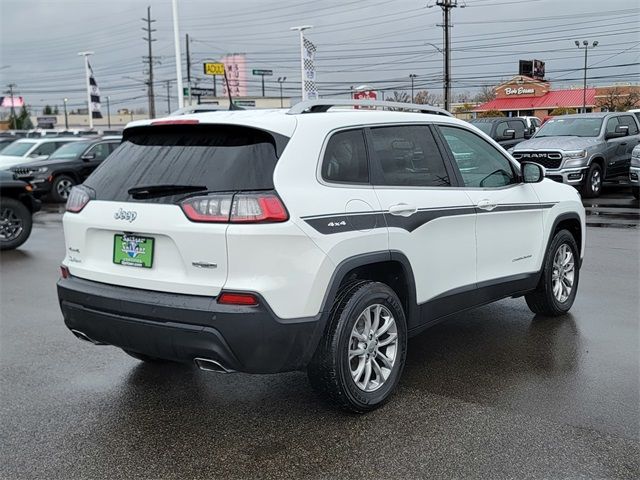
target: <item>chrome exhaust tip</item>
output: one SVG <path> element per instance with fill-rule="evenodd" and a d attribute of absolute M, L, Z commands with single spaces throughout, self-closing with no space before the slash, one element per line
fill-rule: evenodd
<path fill-rule="evenodd" d="M 220 373 L 230 373 L 234 372 L 234 371 L 225 367 L 217 361 L 205 358 L 198 357 L 194 358 L 194 362 L 199 369 L 205 371 Z"/>
<path fill-rule="evenodd" d="M 104 345 L 103 343 L 96 341 L 92 339 L 87 335 L 83 332 L 79 331 L 80 330 L 71 329 L 71 332 L 79 339 L 83 341 L 85 341 L 95 345 Z"/>

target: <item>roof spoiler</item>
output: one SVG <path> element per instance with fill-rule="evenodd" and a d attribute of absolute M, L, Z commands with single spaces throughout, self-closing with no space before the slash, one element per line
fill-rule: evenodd
<path fill-rule="evenodd" d="M 452 114 L 443 109 L 423 104 L 418 104 L 373 100 L 349 100 L 345 99 L 327 100 L 317 100 L 303 101 L 290 108 L 287 113 L 293 115 L 307 113 L 317 113 L 326 112 L 333 107 L 350 106 L 370 107 L 384 109 L 399 109 L 405 111 L 413 111 L 421 113 L 441 115 L 452 117 Z"/>

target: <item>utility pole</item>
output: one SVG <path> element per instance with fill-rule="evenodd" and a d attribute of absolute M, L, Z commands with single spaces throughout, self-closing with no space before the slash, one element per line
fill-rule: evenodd
<path fill-rule="evenodd" d="M 147 18 L 141 18 L 147 25 L 141 29 L 147 33 L 147 36 L 142 39 L 148 42 L 148 57 L 146 57 L 148 62 L 148 72 L 149 76 L 148 81 L 148 98 L 149 118 L 155 118 L 155 103 L 153 85 L 153 66 L 152 43 L 156 40 L 152 38 L 152 33 L 156 31 L 156 29 L 152 29 L 150 25 L 156 21 L 151 19 L 151 7 L 147 6 Z"/>
<path fill-rule="evenodd" d="M 18 85 L 11 83 L 6 86 L 10 89 L 6 92 L 10 94 L 11 102 L 10 124 L 10 128 L 15 129 L 16 129 L 16 120 L 14 102 L 14 93 L 13 89 Z"/>
<path fill-rule="evenodd" d="M 87 109 L 89 125 L 89 129 L 92 130 L 93 128 L 93 117 L 91 97 L 90 74 L 88 57 L 94 53 L 89 51 L 84 51 L 77 54 L 84 57 L 85 69 L 86 92 L 87 94 Z"/>
<path fill-rule="evenodd" d="M 444 60 L 443 71 L 443 86 L 444 106 L 445 110 L 449 110 L 451 99 L 451 63 L 450 59 L 451 47 L 450 43 L 451 13 L 450 14 L 451 9 L 458 7 L 458 0 L 436 0 L 435 4 L 441 8 L 443 13 L 443 23 L 439 26 L 443 27 Z M 465 8 L 463 4 L 461 8 Z"/>
<path fill-rule="evenodd" d="M 191 68 L 190 47 L 190 43 L 189 34 L 186 34 L 186 60 L 187 78 L 188 100 L 190 106 L 191 104 Z M 214 98 L 215 96 L 215 75 L 214 77 Z"/>
<path fill-rule="evenodd" d="M 106 96 L 107 104 L 107 108 L 108 124 L 108 128 L 111 129 L 110 109 L 110 96 Z"/>
<path fill-rule="evenodd" d="M 170 80 L 166 80 L 166 84 L 167 102 L 167 113 L 170 114 L 171 112 L 171 108 L 170 89 L 170 85 L 171 81 Z M 188 87 L 189 89 L 191 88 L 189 87 Z"/>
<path fill-rule="evenodd" d="M 414 103 L 414 79 L 418 76 L 415 74 L 410 74 L 409 76 L 411 80 L 411 103 Z"/>
<path fill-rule="evenodd" d="M 587 67 L 588 50 L 594 48 L 598 45 L 598 41 L 594 41 L 590 46 L 588 40 L 584 40 L 581 47 L 579 40 L 578 42 L 576 39 L 575 44 L 579 49 L 584 49 L 584 72 L 583 95 L 583 106 L 582 113 L 586 113 L 586 102 L 587 80 L 587 73 L 588 65 Z"/>

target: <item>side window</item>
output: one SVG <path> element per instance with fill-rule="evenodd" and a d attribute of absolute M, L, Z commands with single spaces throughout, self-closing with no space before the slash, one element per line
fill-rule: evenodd
<path fill-rule="evenodd" d="M 616 128 L 618 125 L 618 117 L 613 117 L 609 119 L 608 120 L 606 124 L 606 133 L 614 133 Z"/>
<path fill-rule="evenodd" d="M 330 182 L 353 183 L 369 183 L 369 176 L 365 144 L 364 139 L 364 132 L 360 129 L 352 130 L 337 132 L 329 139 L 324 155 L 321 173 L 323 179 Z"/>
<path fill-rule="evenodd" d="M 438 126 L 452 153 L 467 187 L 495 188 L 517 183 L 517 179 L 511 162 L 500 153 L 497 149 L 473 132 L 460 128 L 445 126 Z"/>
<path fill-rule="evenodd" d="M 54 142 L 47 142 L 42 144 L 34 150 L 33 155 L 51 155 L 57 148 L 57 144 Z"/>
<path fill-rule="evenodd" d="M 92 147 L 86 154 L 94 154 L 95 156 L 94 161 L 101 161 L 105 159 L 110 153 L 109 148 L 107 143 L 101 143 Z"/>
<path fill-rule="evenodd" d="M 629 116 L 620 116 L 619 118 L 618 116 L 619 123 L 620 125 L 624 125 L 629 127 L 628 134 L 630 135 L 634 135 L 638 134 L 638 128 L 636 123 L 633 117 Z"/>
<path fill-rule="evenodd" d="M 536 118 L 533 118 L 532 120 L 533 124 L 535 127 L 539 127 L 541 126 L 541 122 L 540 119 Z"/>
<path fill-rule="evenodd" d="M 525 124 L 521 121 L 516 120 L 512 121 L 509 121 L 508 124 L 509 128 L 515 130 L 515 138 L 524 138 L 525 128 Z"/>
<path fill-rule="evenodd" d="M 110 153 L 114 151 L 120 144 L 119 142 L 110 142 L 108 143 L 109 147 L 109 151 Z"/>
<path fill-rule="evenodd" d="M 370 151 L 372 162 L 375 162 L 381 177 L 375 184 L 390 186 L 450 186 L 451 183 L 442 157 L 429 127 L 422 125 L 408 126 L 376 127 L 370 129 L 371 139 Z"/>

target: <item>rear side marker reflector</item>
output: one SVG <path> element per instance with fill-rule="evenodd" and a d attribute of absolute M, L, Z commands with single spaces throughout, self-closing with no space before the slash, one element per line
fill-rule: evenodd
<path fill-rule="evenodd" d="M 67 266 L 61 265 L 60 268 L 61 273 L 61 277 L 64 279 L 66 279 L 70 277 L 70 272 Z"/>
<path fill-rule="evenodd" d="M 248 293 L 239 293 L 225 292 L 220 294 L 216 302 L 220 304 L 231 305 L 235 305 L 254 306 L 258 305 L 258 300 L 256 296 L 252 294 Z"/>

